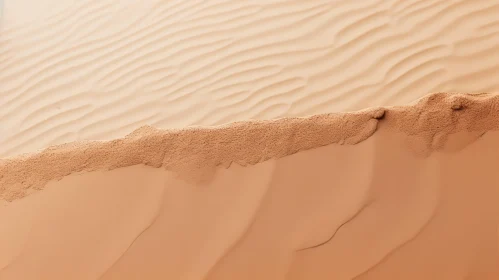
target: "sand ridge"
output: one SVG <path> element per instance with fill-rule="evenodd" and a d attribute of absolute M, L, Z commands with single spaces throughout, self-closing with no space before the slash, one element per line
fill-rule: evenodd
<path fill-rule="evenodd" d="M 266 121 L 249 121 L 209 128 L 198 127 L 176 130 L 160 130 L 149 127 L 140 128 L 124 138 L 105 142 L 91 141 L 79 143 L 77 142 L 48 148 L 39 153 L 31 154 L 0 160 L 0 198 L 10 201 L 23 197 L 34 190 L 39 189 L 48 181 L 61 178 L 75 172 L 106 170 L 140 164 L 171 170 L 188 181 L 197 182 L 209 181 L 215 168 L 219 166 L 227 167 L 234 163 L 244 166 L 331 144 L 357 144 L 367 139 L 374 134 L 380 122 L 390 129 L 407 135 L 407 146 L 420 155 L 427 156 L 433 151 L 443 149 L 449 135 L 464 132 L 474 135 L 465 143 L 470 143 L 482 136 L 486 131 L 499 129 L 499 96 L 490 94 L 458 94 L 436 93 L 427 96 L 408 106 L 369 109 L 351 113 L 334 113 L 301 118 L 288 118 Z"/>

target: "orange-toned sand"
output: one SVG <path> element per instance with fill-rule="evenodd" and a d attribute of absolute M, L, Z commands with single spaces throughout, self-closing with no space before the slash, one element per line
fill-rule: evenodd
<path fill-rule="evenodd" d="M 499 97 L 485 94 L 471 95 L 433 94 L 410 106 L 374 109 L 362 112 L 260 122 L 243 122 L 216 128 L 201 128 L 172 131 L 141 129 L 126 138 L 108 142 L 75 143 L 47 149 L 40 153 L 7 159 L 0 163 L 0 196 L 10 201 L 0 208 L 0 279 L 280 279 L 497 279 L 499 275 L 499 172 L 499 147 Z"/>
<path fill-rule="evenodd" d="M 4 0 L 0 20 L 0 280 L 126 280 L 131 279 L 214 280 L 399 280 L 499 280 L 499 95 L 455 93 L 499 92 L 499 2 L 495 0 L 311 0 Z"/>

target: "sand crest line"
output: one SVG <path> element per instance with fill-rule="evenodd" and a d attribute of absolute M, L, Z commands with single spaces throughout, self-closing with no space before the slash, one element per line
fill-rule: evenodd
<path fill-rule="evenodd" d="M 463 131 L 478 132 L 476 139 L 487 131 L 499 129 L 499 96 L 485 93 L 475 94 L 460 94 L 436 93 L 425 96 L 411 105 L 385 108 L 372 108 L 356 112 L 324 114 L 300 118 L 285 118 L 274 120 L 237 122 L 215 127 L 195 127 L 173 130 L 161 130 L 146 126 L 140 128 L 123 138 L 110 141 L 96 141 L 76 142 L 50 147 L 37 153 L 27 154 L 0 160 L 0 198 L 7 201 L 14 201 L 42 188 L 49 180 L 57 180 L 73 173 L 112 169 L 141 164 L 154 167 L 161 167 L 179 174 L 183 179 L 198 182 L 209 181 L 216 167 L 221 166 L 227 167 L 234 163 L 245 166 L 331 144 L 354 145 L 367 139 L 375 133 L 381 120 L 390 129 L 407 135 L 409 144 L 413 146 L 416 152 L 425 156 L 434 151 L 443 149 L 450 134 Z"/>

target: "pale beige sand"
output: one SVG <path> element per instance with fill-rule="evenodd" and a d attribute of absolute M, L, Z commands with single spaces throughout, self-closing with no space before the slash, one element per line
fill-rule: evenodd
<path fill-rule="evenodd" d="M 499 54 L 499 3 L 495 0 L 374 0 L 352 1 L 326 0 L 303 1 L 293 0 L 259 0 L 245 1 L 223 0 L 43 0 L 5 0 L 4 20 L 0 24 L 0 158 L 77 140 L 107 140 L 122 137 L 145 124 L 160 128 L 180 128 L 190 125 L 216 125 L 241 120 L 304 116 L 315 114 L 357 110 L 373 106 L 402 105 L 433 92 L 499 92 L 498 68 Z"/>
<path fill-rule="evenodd" d="M 141 129 L 128 137 L 110 142 L 76 143 L 48 149 L 41 153 L 0 161 L 0 188 L 2 197 L 13 201 L 0 208 L 0 279 L 228 279 L 478 279 L 497 279 L 499 275 L 499 174 L 496 169 L 499 163 L 499 110 L 499 96 L 434 94 L 410 106 L 371 110 L 362 112 L 263 122 L 245 122 L 219 128 L 172 131 Z M 67 176 L 70 172 L 95 170 Z"/>

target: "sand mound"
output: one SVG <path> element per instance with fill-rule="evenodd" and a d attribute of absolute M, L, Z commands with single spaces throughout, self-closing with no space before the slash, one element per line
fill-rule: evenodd
<path fill-rule="evenodd" d="M 497 279 L 499 275 L 499 204 L 498 197 L 499 132 L 490 131 L 499 128 L 499 97 L 485 94 L 463 95 L 433 94 L 409 106 L 369 110 L 355 113 L 322 115 L 307 118 L 238 123 L 215 128 L 199 128 L 171 131 L 142 128 L 125 138 L 108 142 L 74 143 L 50 148 L 40 153 L 3 160 L 0 166 L 2 197 L 11 201 L 0 207 L 0 279 L 279 279 Z"/>

